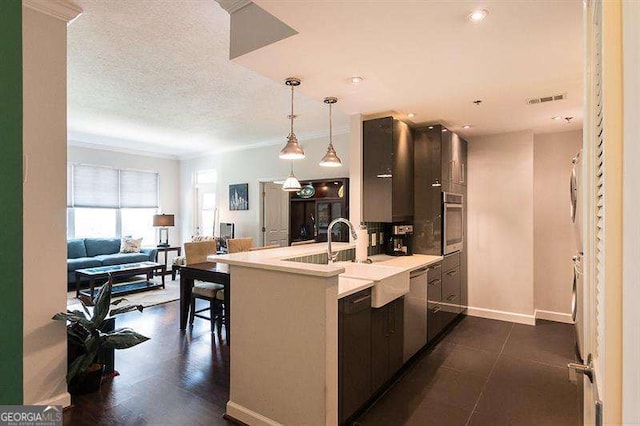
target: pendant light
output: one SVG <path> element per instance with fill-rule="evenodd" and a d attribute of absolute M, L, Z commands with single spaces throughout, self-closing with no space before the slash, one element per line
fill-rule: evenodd
<path fill-rule="evenodd" d="M 291 113 L 288 117 L 290 118 L 290 133 L 287 138 L 287 142 L 284 148 L 280 151 L 279 158 L 290 160 L 296 160 L 305 158 L 304 150 L 302 149 L 293 130 L 293 122 L 296 117 L 294 114 L 294 87 L 301 85 L 301 80 L 294 77 L 290 77 L 285 80 L 285 84 L 291 88 Z"/>
<path fill-rule="evenodd" d="M 334 97 L 326 97 L 323 102 L 329 105 L 329 144 L 326 153 L 320 162 L 320 166 L 327 167 L 340 167 L 342 164 L 340 158 L 338 157 L 332 142 L 332 105 L 337 103 L 338 99 Z"/>
<path fill-rule="evenodd" d="M 301 185 L 297 178 L 295 176 L 293 170 L 293 162 L 292 160 L 291 165 L 290 174 L 286 180 L 284 182 L 282 188 L 283 190 L 289 192 L 300 191 L 301 189 Z"/>

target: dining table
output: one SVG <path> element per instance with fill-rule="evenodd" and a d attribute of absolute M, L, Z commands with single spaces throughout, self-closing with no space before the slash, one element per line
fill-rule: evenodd
<path fill-rule="evenodd" d="M 180 330 L 186 330 L 191 301 L 192 291 L 194 284 L 196 280 L 201 281 L 220 284 L 224 286 L 224 315 L 225 337 L 226 343 L 230 344 L 230 324 L 231 320 L 230 287 L 230 280 L 229 265 L 212 262 L 203 262 L 180 267 Z"/>

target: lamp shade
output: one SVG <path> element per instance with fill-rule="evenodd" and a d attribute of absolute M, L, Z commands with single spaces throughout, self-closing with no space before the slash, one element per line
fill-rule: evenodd
<path fill-rule="evenodd" d="M 153 226 L 156 227 L 172 227 L 175 225 L 174 216 L 173 214 L 161 214 L 159 215 L 154 215 L 153 218 Z"/>
<path fill-rule="evenodd" d="M 291 192 L 297 191 L 301 190 L 301 185 L 297 178 L 293 175 L 293 171 L 288 178 L 287 178 L 283 184 L 282 188 L 284 191 Z"/>
<path fill-rule="evenodd" d="M 332 144 L 330 144 L 324 157 L 320 161 L 319 165 L 323 167 L 340 167 L 342 164 L 340 159 L 337 155 L 335 149 Z"/>
<path fill-rule="evenodd" d="M 282 159 L 295 160 L 300 159 L 304 159 L 305 155 L 304 151 L 300 145 L 295 134 L 291 133 L 288 137 L 288 141 L 284 148 L 280 152 L 279 157 Z"/>

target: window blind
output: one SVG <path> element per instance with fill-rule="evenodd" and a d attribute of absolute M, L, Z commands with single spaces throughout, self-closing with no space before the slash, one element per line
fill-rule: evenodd
<path fill-rule="evenodd" d="M 88 165 L 71 165 L 68 170 L 67 207 L 89 208 L 159 208 L 159 173 L 128 170 L 120 170 L 108 167 Z"/>
<path fill-rule="evenodd" d="M 120 208 L 159 208 L 158 200 L 159 178 L 158 173 L 126 170 L 120 170 Z"/>
<path fill-rule="evenodd" d="M 72 172 L 71 207 L 113 208 L 119 208 L 119 174 L 117 169 L 107 167 L 80 165 L 73 165 Z"/>

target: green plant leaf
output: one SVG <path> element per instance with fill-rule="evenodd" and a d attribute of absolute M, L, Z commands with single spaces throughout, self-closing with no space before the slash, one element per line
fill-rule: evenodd
<path fill-rule="evenodd" d="M 142 305 L 128 305 L 121 307 L 112 309 L 110 312 L 110 315 L 113 316 L 124 313 L 129 312 L 136 310 L 142 312 L 144 308 Z"/>
<path fill-rule="evenodd" d="M 71 324 L 76 323 L 80 324 L 89 330 L 95 329 L 93 322 L 85 317 L 83 313 L 79 311 L 70 311 L 65 313 L 57 313 L 51 318 L 55 320 L 60 320 L 69 321 Z"/>
<path fill-rule="evenodd" d="M 102 338 L 102 347 L 109 349 L 124 349 L 132 347 L 151 339 L 140 334 L 129 328 L 121 328 L 107 333 L 103 333 Z"/>
<path fill-rule="evenodd" d="M 111 302 L 111 306 L 112 305 L 116 306 L 125 301 L 127 301 L 127 299 L 126 298 L 122 298 Z"/>
<path fill-rule="evenodd" d="M 109 312 L 109 308 L 111 300 L 111 278 L 108 283 L 104 284 L 99 290 L 95 300 L 95 305 L 92 320 L 97 328 L 101 327 L 104 320 Z"/>

